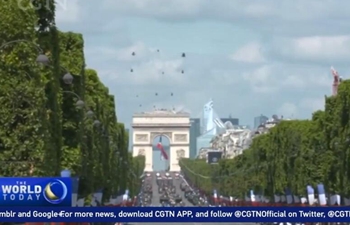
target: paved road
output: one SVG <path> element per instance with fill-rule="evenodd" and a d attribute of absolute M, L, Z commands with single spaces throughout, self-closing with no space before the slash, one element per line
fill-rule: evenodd
<path fill-rule="evenodd" d="M 153 173 L 152 176 L 152 185 L 153 193 L 152 198 L 153 196 L 152 201 L 152 206 L 159 206 L 160 204 L 160 195 L 158 191 L 158 188 L 156 180 L 156 173 Z"/>
<path fill-rule="evenodd" d="M 155 206 L 159 206 L 160 204 L 160 196 L 158 192 L 158 188 L 156 182 L 156 176 L 154 172 L 152 176 L 153 186 L 152 184 L 153 192 L 152 205 Z M 182 181 L 181 179 L 177 180 L 174 179 L 174 184 L 176 187 L 178 194 L 183 197 L 183 201 L 185 202 L 186 206 L 191 206 L 190 202 L 186 201 L 188 200 L 184 198 L 184 195 L 180 188 L 180 185 Z M 196 225 L 217 225 L 217 223 L 185 223 L 183 224 Z M 248 223 L 220 223 L 220 225 L 227 225 L 236 224 L 241 225 L 239 224 L 252 225 L 257 225 L 253 223 L 252 224 Z M 179 224 L 181 223 L 157 223 L 157 225 L 164 225 Z M 132 225 L 153 224 L 155 223 L 134 223 L 130 225 Z"/>

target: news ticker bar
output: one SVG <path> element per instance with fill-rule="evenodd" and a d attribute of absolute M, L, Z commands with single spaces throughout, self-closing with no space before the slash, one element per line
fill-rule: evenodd
<path fill-rule="evenodd" d="M 321 208 L 317 207 L 303 207 L 301 208 L 293 207 L 226 207 L 148 207 L 70 207 L 60 208 L 56 207 L 52 208 L 44 207 L 31 208 L 27 207 L 0 207 L 0 221 L 3 222 L 137 222 L 141 222 L 145 223 L 154 222 L 245 222 L 348 222 L 350 217 L 350 209 L 339 207 L 325 207 Z"/>

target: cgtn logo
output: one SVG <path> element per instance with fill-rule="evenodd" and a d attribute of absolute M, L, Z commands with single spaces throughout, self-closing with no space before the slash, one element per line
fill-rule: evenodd
<path fill-rule="evenodd" d="M 71 206 L 71 178 L 0 178 L 1 193 L 0 202 L 0 206 Z"/>

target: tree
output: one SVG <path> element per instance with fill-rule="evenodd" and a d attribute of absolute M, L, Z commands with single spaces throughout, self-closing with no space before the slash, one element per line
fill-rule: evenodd
<path fill-rule="evenodd" d="M 101 188 L 105 189 L 105 195 L 108 199 L 110 194 L 114 194 L 129 181 L 128 171 L 121 163 L 120 157 L 128 158 L 128 138 L 123 124 L 119 123 L 116 116 L 115 103 L 114 97 L 99 79 L 96 71 L 85 68 L 83 35 L 70 32 L 61 32 L 56 29 L 54 16 L 55 12 L 54 1 L 46 1 L 40 0 L 30 1 L 21 1 L 21 6 L 29 9 L 24 11 L 18 7 L 17 2 L 10 2 L 0 5 L 0 19 L 1 28 L 7 31 L 0 34 L 1 45 L 5 44 L 0 50 L 0 102 L 2 106 L 0 110 L 0 159 L 2 166 L 0 170 L 0 176 L 58 176 L 63 168 L 71 170 L 73 176 L 80 176 L 79 194 L 84 197 Z M 39 49 L 50 58 L 50 64 L 46 66 L 40 66 L 35 62 Z M 75 77 L 72 85 L 65 84 L 62 80 L 63 75 L 69 71 Z M 83 100 L 87 106 L 83 109 L 78 109 L 75 104 L 78 99 Z M 30 5 L 45 6 L 35 11 Z M 135 165 L 138 170 L 142 163 L 137 159 Z"/>
<path fill-rule="evenodd" d="M 36 16 L 35 11 L 30 9 L 23 11 L 18 7 L 17 2 L 12 1 L 0 5 L 0 22 L 2 30 L 7 30 L 0 35 L 0 79 L 0 96 L 1 94 L 0 102 L 1 106 L 0 113 L 0 159 L 2 166 L 0 174 L 4 176 L 24 176 L 40 174 L 40 171 L 36 169 L 43 159 L 43 152 L 40 150 L 44 148 L 49 133 L 45 131 L 47 130 L 47 117 L 44 109 L 45 101 L 44 87 L 45 83 L 41 78 L 41 71 L 35 61 L 38 54 L 38 50 L 35 45 L 36 41 L 36 32 L 33 26 L 36 20 Z M 30 3 L 29 1 L 21 1 L 23 7 L 28 7 Z M 21 42 L 15 41 L 18 40 L 28 40 Z"/>
<path fill-rule="evenodd" d="M 129 153 L 129 158 L 131 165 L 129 169 L 127 186 L 129 187 L 130 194 L 131 196 L 135 196 L 140 192 L 142 184 L 142 180 L 139 178 L 143 175 L 145 166 L 145 157 L 143 156 L 132 157 L 132 153 Z"/>
<path fill-rule="evenodd" d="M 180 166 L 189 181 L 209 194 L 214 187 L 222 194 L 242 198 L 249 190 L 253 190 L 257 193 L 272 198 L 274 194 L 285 194 L 285 189 L 289 188 L 294 195 L 306 195 L 306 185 L 315 186 L 320 183 L 324 183 L 328 193 L 349 196 L 350 166 L 350 103 L 350 81 L 346 80 L 339 85 L 338 96 L 325 98 L 325 111 L 318 111 L 314 113 L 311 120 L 305 120 L 283 121 L 271 129 L 269 133 L 254 138 L 251 147 L 233 159 L 226 159 L 219 161 L 215 168 L 219 171 L 214 172 L 213 166 L 207 164 L 202 160 L 182 159 Z"/>

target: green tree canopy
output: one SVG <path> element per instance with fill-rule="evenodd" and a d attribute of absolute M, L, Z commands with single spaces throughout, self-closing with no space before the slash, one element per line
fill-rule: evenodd
<path fill-rule="evenodd" d="M 0 35 L 0 105 L 0 162 L 2 166 L 0 170 L 0 176 L 59 176 L 61 169 L 70 169 L 73 176 L 80 176 L 79 191 L 80 196 L 86 196 L 102 187 L 106 198 L 129 187 L 135 195 L 141 185 L 138 177 L 143 172 L 144 164 L 144 158 L 140 157 L 132 158 L 128 152 L 128 136 L 123 124 L 118 122 L 116 115 L 116 106 L 114 97 L 100 80 L 96 71 L 86 68 L 85 64 L 83 35 L 71 32 L 60 32 L 55 26 L 54 18 L 55 14 L 54 1 L 49 2 L 45 1 L 45 7 L 35 11 L 31 4 L 38 5 L 43 4 L 43 0 L 23 0 L 20 5 L 28 7 L 24 11 L 18 6 L 16 1 L 10 1 L 5 4 L 0 4 L 0 26 L 3 31 Z M 36 59 L 39 53 L 44 53 L 50 60 L 49 65 L 42 66 L 37 63 Z M 72 84 L 66 84 L 62 78 L 69 72 L 74 78 Z M 84 101 L 84 107 L 78 108 L 76 104 L 78 100 Z M 136 176 L 131 176 L 130 171 L 134 171 Z"/>
<path fill-rule="evenodd" d="M 216 188 L 221 194 L 238 197 L 243 197 L 247 191 L 252 189 L 256 192 L 271 197 L 275 194 L 283 194 L 286 188 L 290 188 L 294 195 L 306 196 L 306 185 L 315 186 L 320 183 L 324 184 L 328 193 L 349 196 L 350 182 L 350 137 L 350 81 L 346 80 L 339 85 L 338 96 L 325 98 L 325 110 L 315 112 L 310 120 L 302 120 L 282 121 L 267 133 L 254 138 L 252 145 L 240 155 L 232 159 L 222 159 L 218 165 L 208 165 L 202 160 L 181 159 L 180 165 L 188 180 L 196 185 L 209 194 Z"/>

